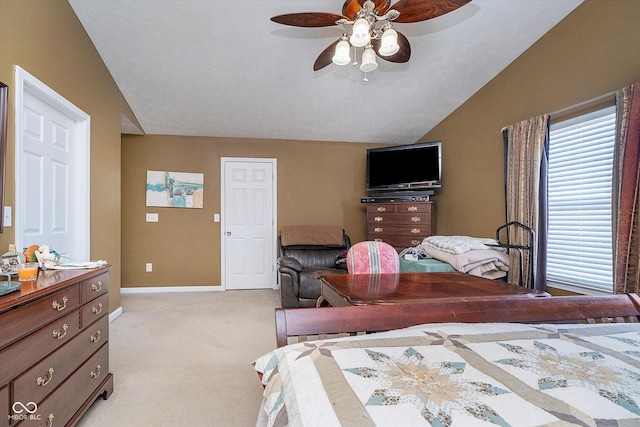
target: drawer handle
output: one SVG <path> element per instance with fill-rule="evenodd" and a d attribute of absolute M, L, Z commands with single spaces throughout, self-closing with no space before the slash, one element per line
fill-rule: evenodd
<path fill-rule="evenodd" d="M 101 365 L 98 364 L 95 371 L 91 371 L 90 376 L 91 378 L 95 378 L 99 377 L 101 369 Z"/>
<path fill-rule="evenodd" d="M 383 221 L 383 217 L 379 216 L 375 216 L 377 217 L 374 217 L 374 221 L 377 222 L 381 222 Z"/>
<path fill-rule="evenodd" d="M 55 339 L 61 339 L 66 336 L 67 330 L 68 330 L 68 326 L 65 322 L 62 327 L 62 332 L 57 331 L 59 330 L 54 330 L 52 334 Z"/>
<path fill-rule="evenodd" d="M 62 304 L 57 301 L 53 301 L 52 305 L 53 309 L 58 310 L 56 311 L 61 311 L 65 309 L 67 305 L 68 299 L 65 295 L 62 300 Z"/>
<path fill-rule="evenodd" d="M 418 228 L 413 228 L 411 231 L 412 234 L 420 234 L 420 229 Z"/>
<path fill-rule="evenodd" d="M 386 207 L 378 207 L 377 210 L 379 212 L 386 212 Z"/>
<path fill-rule="evenodd" d="M 413 222 L 420 222 L 421 220 L 422 219 L 418 216 L 414 216 L 416 217 L 412 217 L 411 220 Z"/>
<path fill-rule="evenodd" d="M 421 243 L 420 240 L 411 240 L 411 244 L 415 246 Z"/>
<path fill-rule="evenodd" d="M 381 227 L 376 227 L 375 229 L 374 227 L 374 232 L 379 233 L 383 231 L 383 228 Z"/>
<path fill-rule="evenodd" d="M 418 209 L 419 208 L 415 206 L 411 206 L 406 209 L 410 212 L 416 212 Z"/>
<path fill-rule="evenodd" d="M 381 238 L 375 238 L 374 241 L 378 242 L 382 242 L 384 240 Z"/>
<path fill-rule="evenodd" d="M 92 310 L 93 314 L 97 314 L 96 315 L 101 313 L 103 309 L 103 304 L 101 303 L 99 303 L 97 307 L 95 306 L 92 307 Z"/>
<path fill-rule="evenodd" d="M 54 373 L 54 369 L 53 368 L 49 368 L 49 369 L 45 377 L 46 378 L 40 377 L 37 378 L 37 385 L 43 387 L 47 385 L 52 379 L 53 373 Z"/>
<path fill-rule="evenodd" d="M 90 340 L 91 342 L 95 342 L 94 343 L 99 341 L 101 337 L 101 331 L 99 330 L 98 329 L 95 335 L 91 335 Z"/>
<path fill-rule="evenodd" d="M 46 427 L 53 427 L 53 423 L 54 415 L 52 412 L 47 418 L 46 423 Z"/>
<path fill-rule="evenodd" d="M 91 288 L 92 290 L 97 292 L 102 290 L 102 281 L 100 280 L 96 283 L 98 284 L 94 283 L 91 284 Z"/>

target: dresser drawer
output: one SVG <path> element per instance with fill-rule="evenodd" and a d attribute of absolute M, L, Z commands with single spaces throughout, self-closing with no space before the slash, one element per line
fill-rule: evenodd
<path fill-rule="evenodd" d="M 0 427 L 5 427 L 9 425 L 9 391 L 8 386 L 0 388 Z"/>
<path fill-rule="evenodd" d="M 29 304 L 17 307 L 2 314 L 2 327 L 0 327 L 0 348 L 15 341 L 21 337 L 35 330 L 57 318 L 66 314 L 76 309 L 79 305 L 79 287 L 75 285 L 39 299 Z"/>
<path fill-rule="evenodd" d="M 393 235 L 412 236 L 421 239 L 428 236 L 431 230 L 429 223 L 426 224 L 419 224 L 411 226 L 403 225 L 375 224 L 369 224 L 367 227 L 367 234 L 370 236 L 386 236 Z"/>
<path fill-rule="evenodd" d="M 81 300 L 82 304 L 92 300 L 97 297 L 104 294 L 108 292 L 109 286 L 109 274 L 110 273 L 106 272 L 84 281 L 80 283 L 81 293 Z"/>
<path fill-rule="evenodd" d="M 104 344 L 87 362 L 82 365 L 58 388 L 39 405 L 36 414 L 40 416 L 40 420 L 26 420 L 17 425 L 21 427 L 46 426 L 48 418 L 52 420 L 51 426 L 65 426 L 91 394 L 99 387 L 106 378 L 109 372 L 108 359 L 108 344 Z"/>
<path fill-rule="evenodd" d="M 108 339 L 108 316 L 102 316 L 99 320 L 89 327 L 82 331 L 65 345 L 39 363 L 15 380 L 13 384 L 13 401 L 26 402 L 32 401 L 38 403 L 61 384 L 66 378 L 78 368 L 80 364 L 101 347 Z"/>
<path fill-rule="evenodd" d="M 84 328 L 97 320 L 108 313 L 109 307 L 109 294 L 104 293 L 99 297 L 81 306 L 80 310 L 81 316 L 81 328 Z"/>
<path fill-rule="evenodd" d="M 2 365 L 0 365 L 0 384 L 4 384 L 15 376 L 39 361 L 43 356 L 48 354 L 71 340 L 79 332 L 79 312 L 77 309 L 71 313 L 46 325 L 24 339 L 0 351 L 0 360 L 2 360 Z"/>
<path fill-rule="evenodd" d="M 391 235 L 391 236 L 386 235 L 381 238 L 374 238 L 371 240 L 378 241 L 383 241 L 394 247 L 398 252 L 410 247 L 414 247 L 418 245 L 423 241 L 423 237 L 396 236 Z"/>
<path fill-rule="evenodd" d="M 383 223 L 400 224 L 413 224 L 430 223 L 431 216 L 427 213 L 383 213 L 379 214 L 375 214 L 369 217 L 367 222 L 370 224 L 379 224 Z"/>
<path fill-rule="evenodd" d="M 423 203 L 394 203 L 372 204 L 367 205 L 367 214 L 371 215 L 383 213 L 431 213 L 431 203 L 421 202 Z"/>

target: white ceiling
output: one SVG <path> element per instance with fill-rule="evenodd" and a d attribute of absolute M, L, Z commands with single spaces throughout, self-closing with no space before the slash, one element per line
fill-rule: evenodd
<path fill-rule="evenodd" d="M 133 122 L 123 115 L 123 133 L 357 142 L 410 143 L 418 140 L 495 76 L 584 0 L 476 0 L 449 14 L 428 21 L 395 25 L 410 41 L 412 53 L 409 63 L 395 64 L 380 60 L 378 69 L 369 74 L 367 83 L 357 67 L 331 65 L 317 72 L 312 69 L 316 57 L 342 34 L 343 27 L 301 28 L 284 26 L 270 21 L 271 16 L 297 12 L 328 12 L 340 14 L 344 0 L 69 0 L 142 128 L 138 130 Z"/>

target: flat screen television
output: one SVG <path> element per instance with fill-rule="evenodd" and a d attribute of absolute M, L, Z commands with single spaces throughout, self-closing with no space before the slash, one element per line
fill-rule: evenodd
<path fill-rule="evenodd" d="M 441 187 L 441 157 L 442 145 L 441 141 L 428 142 L 368 149 L 366 165 L 366 188 L 368 192 L 407 190 L 427 190 Z"/>

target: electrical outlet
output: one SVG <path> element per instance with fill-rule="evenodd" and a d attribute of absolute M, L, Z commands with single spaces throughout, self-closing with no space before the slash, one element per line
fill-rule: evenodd
<path fill-rule="evenodd" d="M 152 272 L 152 263 L 146 263 L 146 272 Z"/>

